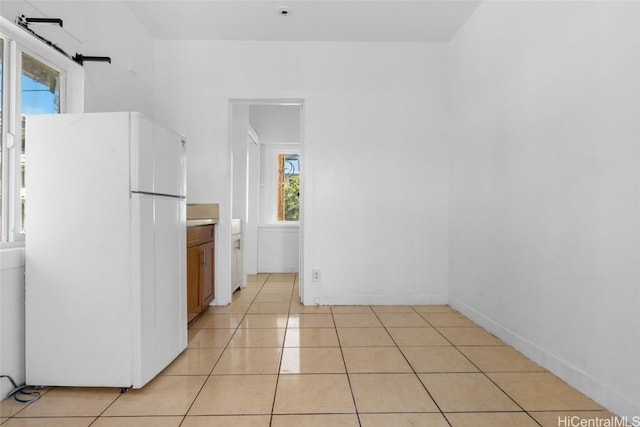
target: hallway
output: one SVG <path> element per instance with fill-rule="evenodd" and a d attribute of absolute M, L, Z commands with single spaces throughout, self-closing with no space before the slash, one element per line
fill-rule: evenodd
<path fill-rule="evenodd" d="M 0 404 L 2 425 L 7 427 L 28 426 L 161 426 L 406 426 L 547 426 L 570 425 L 565 417 L 608 418 L 612 415 L 589 399 L 447 306 L 330 306 L 307 307 L 299 305 L 297 274 L 261 274 L 249 277 L 248 287 L 235 293 L 233 304 L 223 307 L 211 307 L 190 327 L 188 349 L 146 387 L 121 394 L 115 389 L 54 388 L 46 391 L 39 401 L 26 406 L 7 399 Z"/>

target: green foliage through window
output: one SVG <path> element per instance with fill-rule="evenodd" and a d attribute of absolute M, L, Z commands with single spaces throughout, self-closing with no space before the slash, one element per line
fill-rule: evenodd
<path fill-rule="evenodd" d="M 278 221 L 299 221 L 300 217 L 300 206 L 299 202 L 300 196 L 300 158 L 299 154 L 290 154 L 282 153 L 278 155 Z"/>

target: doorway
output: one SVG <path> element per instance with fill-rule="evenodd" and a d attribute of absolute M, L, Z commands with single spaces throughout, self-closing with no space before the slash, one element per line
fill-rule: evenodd
<path fill-rule="evenodd" d="M 262 273 L 302 273 L 304 211 L 303 206 L 304 190 L 303 134 L 302 130 L 303 104 L 302 100 L 275 100 L 236 99 L 230 101 L 230 126 L 229 139 L 231 158 L 231 214 L 235 224 L 240 223 L 241 233 L 240 244 L 236 236 L 232 244 L 232 250 L 236 257 L 232 262 L 231 292 L 246 286 L 246 276 Z M 301 300 L 303 292 L 302 274 L 299 274 L 299 289 Z M 233 269 L 239 277 L 234 280 Z"/>

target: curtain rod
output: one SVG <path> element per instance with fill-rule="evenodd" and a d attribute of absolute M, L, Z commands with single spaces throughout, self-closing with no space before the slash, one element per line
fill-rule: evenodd
<path fill-rule="evenodd" d="M 17 18 L 16 23 L 21 27 L 43 42 L 68 58 L 82 66 L 88 61 L 95 62 L 106 62 L 111 63 L 111 58 L 106 56 L 87 56 L 77 53 L 73 56 L 70 55 L 56 44 L 38 34 L 29 27 L 29 24 L 39 24 L 43 23 L 52 24 L 56 24 L 63 28 L 63 20 L 59 18 L 32 18 L 22 15 Z"/>

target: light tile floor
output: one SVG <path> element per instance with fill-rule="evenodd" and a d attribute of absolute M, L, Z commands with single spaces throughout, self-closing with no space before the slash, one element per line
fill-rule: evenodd
<path fill-rule="evenodd" d="M 233 303 L 225 307 L 212 307 L 190 326 L 188 348 L 155 379 L 141 390 L 130 390 L 123 394 L 114 389 L 50 388 L 36 402 L 26 405 L 10 400 L 0 401 L 0 423 L 3 427 L 60 426 L 130 427 L 143 426 L 173 427 L 224 426 L 286 427 L 327 426 L 475 426 L 559 426 L 558 417 L 577 416 L 587 419 L 612 417 L 603 408 L 447 306 L 300 306 L 297 290 L 297 276 L 293 274 L 261 274 L 249 277 L 248 287 L 235 293 Z"/>

